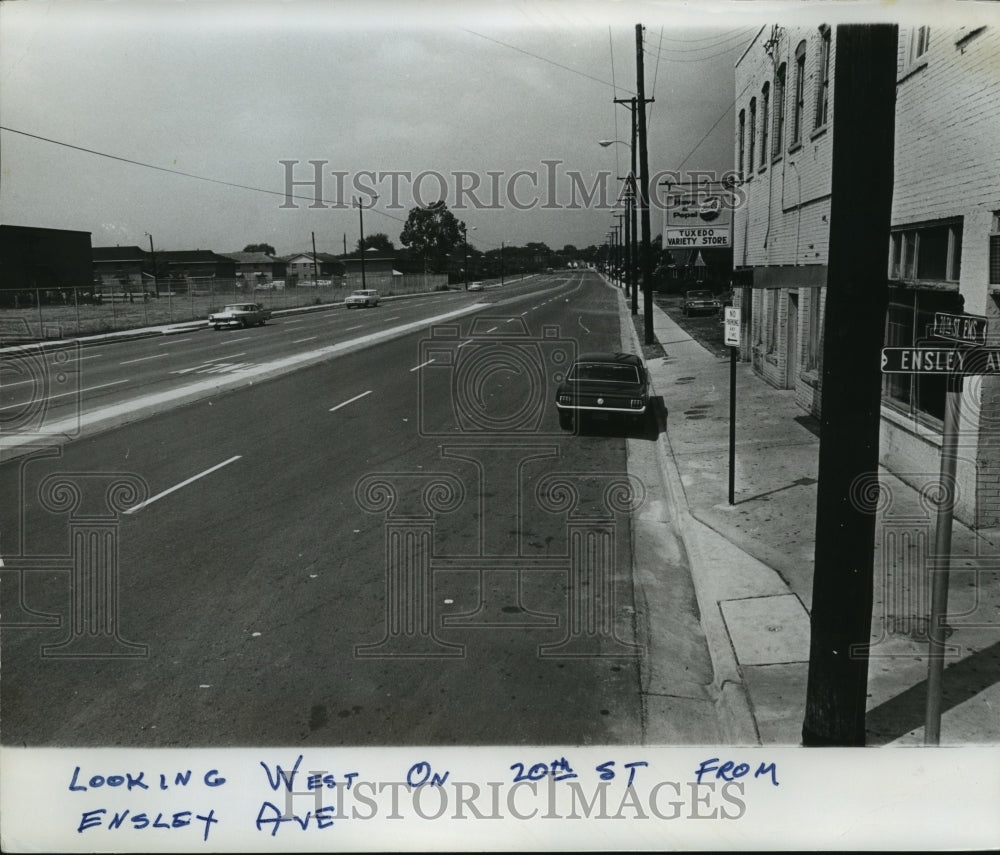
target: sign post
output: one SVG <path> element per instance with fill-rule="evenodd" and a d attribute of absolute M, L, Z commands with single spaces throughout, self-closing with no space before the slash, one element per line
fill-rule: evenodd
<path fill-rule="evenodd" d="M 735 437 L 736 415 L 736 373 L 738 350 L 740 342 L 740 308 L 729 306 L 724 308 L 725 314 L 724 343 L 730 347 L 730 426 L 729 449 L 729 476 L 728 493 L 729 505 L 735 505 Z"/>
<path fill-rule="evenodd" d="M 941 450 L 939 495 L 935 524 L 934 561 L 929 622 L 928 669 L 924 745 L 939 745 L 946 630 L 945 620 L 948 599 L 960 408 L 964 376 L 1000 373 L 1000 349 L 984 347 L 986 341 L 987 319 L 983 316 L 937 313 L 931 329 L 933 336 L 957 343 L 957 347 L 882 348 L 882 373 L 946 374 L 948 378 Z"/>

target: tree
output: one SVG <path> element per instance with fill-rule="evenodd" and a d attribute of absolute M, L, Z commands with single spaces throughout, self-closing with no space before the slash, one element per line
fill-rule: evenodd
<path fill-rule="evenodd" d="M 435 272 L 441 272 L 447 268 L 447 256 L 462 242 L 464 225 L 448 209 L 446 203 L 442 200 L 425 207 L 416 207 L 410 210 L 408 217 L 400 236 L 401 243 L 410 249 L 413 255 L 423 258 L 428 267 Z"/>
<path fill-rule="evenodd" d="M 395 252 L 395 247 L 393 241 L 384 233 L 375 233 L 364 238 L 364 249 L 367 250 L 375 249 L 383 253 L 391 255 Z M 355 255 L 362 249 L 360 238 L 356 244 Z"/>
<path fill-rule="evenodd" d="M 249 244 L 244 247 L 243 252 L 257 252 L 264 253 L 268 255 L 275 256 L 276 254 L 274 247 L 266 243 L 257 243 L 255 244 Z"/>

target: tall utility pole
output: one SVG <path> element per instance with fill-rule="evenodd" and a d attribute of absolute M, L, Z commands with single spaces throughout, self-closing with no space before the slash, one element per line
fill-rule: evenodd
<path fill-rule="evenodd" d="M 651 240 L 650 236 L 649 181 L 647 142 L 646 111 L 645 106 L 647 102 L 644 91 L 643 28 L 641 23 L 636 25 L 637 88 L 638 134 L 640 168 L 639 199 L 642 234 L 641 265 L 644 294 L 644 338 L 646 346 L 654 343 L 653 321 Z"/>
<path fill-rule="evenodd" d="M 366 289 L 365 253 L 364 242 L 363 217 L 363 207 L 362 200 L 359 198 L 357 202 L 359 210 L 359 232 L 360 236 L 359 245 L 359 251 L 361 263 L 361 267 L 362 289 Z"/>
<path fill-rule="evenodd" d="M 500 250 L 500 285 L 503 286 L 504 284 L 504 243 L 502 240 Z"/>
<path fill-rule="evenodd" d="M 317 283 L 319 271 L 319 266 L 316 249 L 315 237 L 315 233 L 311 232 L 312 244 L 312 251 L 314 264 L 313 283 L 315 286 Z"/>
<path fill-rule="evenodd" d="M 857 478 L 878 476 L 881 383 L 880 360 L 888 295 L 886 257 L 891 220 L 897 44 L 897 25 L 840 25 L 836 29 L 829 248 L 823 355 L 820 442 L 809 670 L 802 740 L 804 746 L 864 746 L 865 720 L 873 593 L 876 516 L 857 496 Z"/>

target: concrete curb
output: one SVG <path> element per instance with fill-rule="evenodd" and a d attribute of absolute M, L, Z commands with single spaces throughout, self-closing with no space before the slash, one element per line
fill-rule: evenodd
<path fill-rule="evenodd" d="M 749 696 L 747 692 L 720 606 L 706 591 L 705 575 L 713 571 L 702 555 L 697 528 L 703 525 L 692 514 L 687 504 L 681 477 L 674 460 L 668 433 L 666 429 L 657 434 L 658 461 L 668 505 L 674 512 L 681 547 L 691 570 L 701 621 L 713 667 L 716 712 L 728 745 L 759 745 L 761 741 Z M 621 316 L 637 353 L 643 352 L 631 318 L 630 307 L 620 289 L 619 294 Z M 660 394 L 650 376 L 650 390 L 656 394 Z"/>

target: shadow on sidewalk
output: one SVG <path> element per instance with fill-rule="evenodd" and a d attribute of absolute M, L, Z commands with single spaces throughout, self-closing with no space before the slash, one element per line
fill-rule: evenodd
<path fill-rule="evenodd" d="M 924 725 L 926 720 L 927 683 L 925 679 L 866 713 L 866 744 L 873 746 L 885 745 Z M 941 708 L 943 713 L 954 708 L 1000 682 L 1000 641 L 946 667 L 942 681 L 943 687 Z"/>

